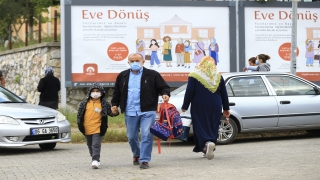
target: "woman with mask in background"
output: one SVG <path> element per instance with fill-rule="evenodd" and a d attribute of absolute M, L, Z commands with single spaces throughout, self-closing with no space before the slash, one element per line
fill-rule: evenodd
<path fill-rule="evenodd" d="M 271 67 L 269 63 L 267 63 L 267 60 L 271 59 L 270 58 L 270 56 L 265 54 L 259 54 L 256 58 L 256 64 L 259 66 L 248 66 L 244 68 L 244 71 L 248 70 L 257 71 L 270 71 L 271 69 Z"/>

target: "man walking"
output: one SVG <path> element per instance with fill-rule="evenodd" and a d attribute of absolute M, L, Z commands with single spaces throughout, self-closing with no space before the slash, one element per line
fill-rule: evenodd
<path fill-rule="evenodd" d="M 168 101 L 170 94 L 170 88 L 159 73 L 156 71 L 143 67 L 144 60 L 140 53 L 136 53 L 129 55 L 128 62 L 131 68 L 120 73 L 117 78 L 115 83 L 113 97 L 111 101 L 112 105 L 112 112 L 116 114 L 119 105 L 122 113 L 125 113 L 125 121 L 127 129 L 127 136 L 133 155 L 133 165 L 140 165 L 140 169 L 148 169 L 151 156 L 153 141 L 153 136 L 150 132 L 150 127 L 154 124 L 159 95 L 160 93 L 164 101 Z M 141 143 L 139 142 L 138 135 L 141 127 Z"/>

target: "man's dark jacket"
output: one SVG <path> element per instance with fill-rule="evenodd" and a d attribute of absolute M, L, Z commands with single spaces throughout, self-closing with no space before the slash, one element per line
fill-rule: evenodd
<path fill-rule="evenodd" d="M 144 68 L 141 77 L 140 100 L 141 112 L 152 111 L 156 111 L 158 102 L 159 95 L 166 95 L 170 96 L 170 89 L 169 87 L 160 74 L 156 71 Z M 112 106 L 120 106 L 121 113 L 125 113 L 126 108 L 128 93 L 128 83 L 131 69 L 127 70 L 123 71 L 117 76 L 116 82 L 114 87 L 114 91 L 112 101 L 111 99 Z"/>

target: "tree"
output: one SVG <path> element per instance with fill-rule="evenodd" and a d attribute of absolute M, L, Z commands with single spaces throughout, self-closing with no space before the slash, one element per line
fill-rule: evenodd
<path fill-rule="evenodd" d="M 26 5 L 27 13 L 25 17 L 28 21 L 29 30 L 30 34 L 31 34 L 30 39 L 33 40 L 33 27 L 38 21 L 38 15 L 39 15 L 43 12 L 48 12 L 48 10 L 47 8 L 51 6 L 55 6 L 60 4 L 60 0 L 26 0 Z"/>
<path fill-rule="evenodd" d="M 2 37 L 4 39 L 9 39 L 9 36 L 11 36 L 11 25 L 16 23 L 16 20 L 19 19 L 25 14 L 26 10 L 21 3 L 23 1 L 21 0 L 0 0 L 0 37 Z"/>

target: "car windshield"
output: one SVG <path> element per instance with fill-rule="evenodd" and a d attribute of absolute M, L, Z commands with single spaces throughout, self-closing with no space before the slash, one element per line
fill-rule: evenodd
<path fill-rule="evenodd" d="M 0 103 L 24 103 L 24 101 L 20 98 L 14 94 L 5 89 L 1 87 L 0 88 Z"/>
<path fill-rule="evenodd" d="M 186 91 L 187 84 L 185 84 L 181 86 L 170 93 L 172 95 L 181 95 L 185 94 L 185 89 Z"/>

